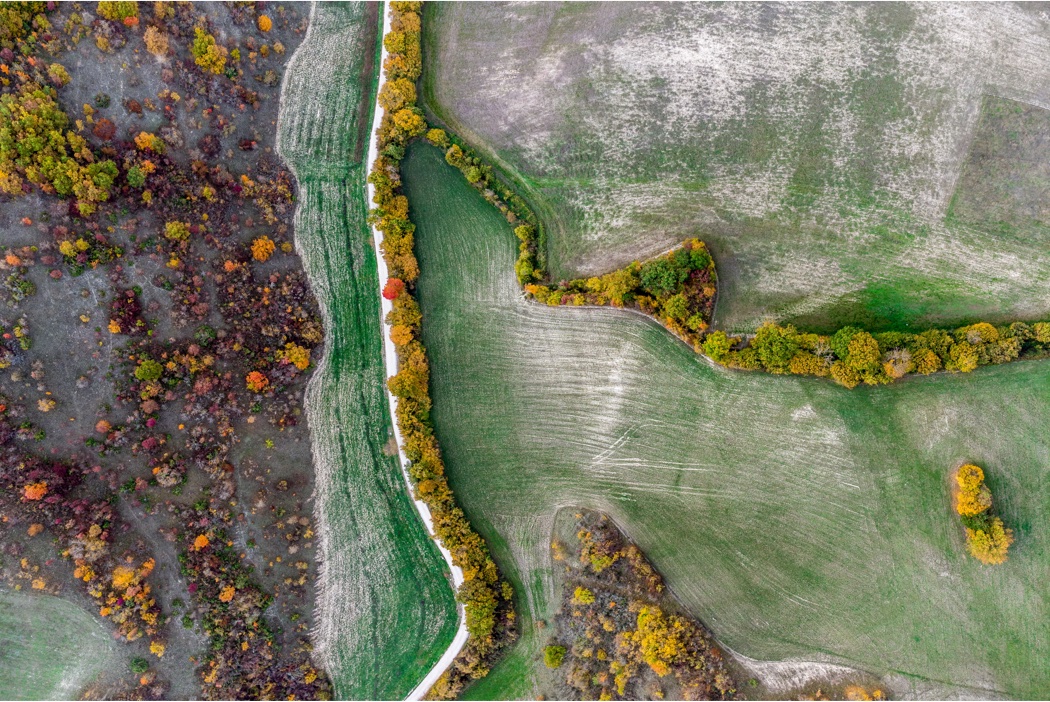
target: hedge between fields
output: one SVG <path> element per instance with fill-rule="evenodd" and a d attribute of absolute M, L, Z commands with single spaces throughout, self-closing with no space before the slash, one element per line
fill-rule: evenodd
<path fill-rule="evenodd" d="M 369 220 L 382 234 L 381 251 L 391 274 L 382 294 L 394 304 L 387 318 L 398 357 L 398 372 L 387 381 L 390 391 L 398 400 L 395 412 L 416 494 L 430 509 L 437 538 L 451 554 L 453 564 L 462 569 L 464 578 L 456 597 L 464 606 L 468 641 L 458 656 L 429 692 L 428 698 L 450 699 L 458 694 L 471 680 L 486 676 L 497 656 L 516 636 L 512 586 L 501 576 L 484 540 L 471 526 L 450 488 L 430 415 L 432 401 L 429 392 L 429 363 L 424 345 L 419 340 L 423 314 L 412 294 L 420 270 L 414 254 L 414 226 L 408 219 L 408 201 L 402 192 L 399 166 L 409 142 L 428 131 L 422 112 L 416 105 L 416 83 L 421 73 L 420 26 L 420 2 L 391 2 L 391 30 L 383 39 L 388 55 L 383 65 L 384 77 L 378 99 L 385 112 L 377 132 L 379 154 L 367 179 L 376 188 Z"/>
<path fill-rule="evenodd" d="M 437 146 L 447 146 L 446 161 L 460 170 L 470 183 L 514 222 L 521 221 L 515 232 L 521 241 L 515 272 L 528 297 L 551 306 L 595 305 L 633 308 L 650 316 L 699 352 L 722 366 L 744 370 L 762 370 L 770 373 L 829 377 L 843 387 L 889 384 L 907 375 L 927 375 L 939 371 L 967 373 L 979 367 L 1050 355 L 1050 322 L 1016 322 L 999 327 L 984 321 L 954 329 L 930 329 L 920 333 L 892 332 L 874 333 L 849 325 L 830 335 L 801 332 L 791 325 L 763 324 L 751 338 L 709 330 L 716 296 L 717 269 L 703 242 L 692 238 L 670 252 L 643 262 L 637 261 L 602 276 L 552 283 L 544 272 L 545 242 L 538 220 L 525 203 L 494 178 L 492 169 L 458 139 L 442 130 L 431 130 L 428 139 Z M 682 258 L 699 249 L 708 257 L 705 265 L 690 267 Z"/>

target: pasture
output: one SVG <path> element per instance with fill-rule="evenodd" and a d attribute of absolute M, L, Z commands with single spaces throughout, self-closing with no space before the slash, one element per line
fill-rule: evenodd
<path fill-rule="evenodd" d="M 556 279 L 603 273 L 697 235 L 712 246 L 722 275 L 716 324 L 731 331 L 749 331 L 770 317 L 821 332 L 851 321 L 875 330 L 1047 317 L 1050 308 L 1050 262 L 1045 256 L 1048 220 L 1040 205 L 1050 147 L 1045 138 L 1050 92 L 1050 27 L 1036 5 L 891 3 L 826 6 L 800 4 L 434 3 L 424 7 L 425 65 L 422 94 L 428 110 L 492 159 L 527 195 L 549 230 L 551 270 Z"/>
<path fill-rule="evenodd" d="M 548 544 L 558 508 L 575 505 L 607 512 L 645 552 L 683 605 L 705 622 L 725 646 L 756 660 L 798 659 L 841 664 L 886 677 L 894 694 L 1037 697 L 1049 694 L 1050 619 L 1043 593 L 1050 570 L 1048 459 L 1050 363 L 1022 362 L 960 375 L 939 374 L 886 387 L 845 390 L 826 381 L 731 371 L 711 366 L 648 318 L 612 309 L 549 308 L 524 301 L 512 273 L 517 243 L 505 221 L 428 145 L 415 144 L 402 164 L 422 273 L 418 289 L 432 371 L 433 415 L 456 496 L 516 586 L 525 635 L 517 650 L 472 692 L 481 698 L 535 693 L 529 672 L 545 639 L 532 623 L 550 616 L 553 583 Z M 986 568 L 967 556 L 959 522 L 951 510 L 948 471 L 964 459 L 984 466 L 1001 515 L 1019 534 L 1009 561 L 999 568 Z M 609 253 L 609 266 L 635 250 L 609 239 L 588 240 L 582 231 L 580 241 Z"/>

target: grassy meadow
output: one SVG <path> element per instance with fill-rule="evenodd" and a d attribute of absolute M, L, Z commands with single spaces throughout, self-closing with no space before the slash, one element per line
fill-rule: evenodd
<path fill-rule="evenodd" d="M 849 391 L 822 380 L 729 371 L 711 366 L 648 318 L 612 309 L 548 308 L 523 301 L 513 275 L 517 243 L 505 221 L 430 146 L 416 144 L 402 165 L 422 274 L 418 289 L 432 369 L 433 415 L 455 493 L 517 587 L 525 634 L 521 645 L 469 694 L 475 697 L 527 697 L 539 691 L 530 678 L 545 638 L 532 624 L 550 615 L 553 583 L 548 544 L 558 508 L 580 506 L 608 512 L 650 557 L 683 605 L 705 622 L 726 646 L 753 659 L 820 659 L 887 676 L 896 694 L 1035 697 L 1050 695 L 1050 613 L 1043 594 L 1050 571 L 1048 460 L 1050 456 L 1050 363 L 1026 362 Z M 1003 519 L 1018 532 L 1009 562 L 998 568 L 982 566 L 966 554 L 963 533 L 950 505 L 949 470 L 965 460 L 983 465 Z"/>
<path fill-rule="evenodd" d="M 1041 208 L 1050 145 L 1045 137 L 1050 104 L 1050 65 L 1044 51 L 1050 32 L 1033 5 L 875 3 L 842 5 L 677 3 L 432 3 L 424 7 L 425 65 L 422 94 L 428 110 L 499 164 L 530 200 L 549 228 L 551 271 L 557 279 L 600 274 L 698 235 L 710 244 L 718 261 L 722 287 L 716 322 L 728 330 L 749 331 L 769 316 L 822 332 L 848 321 L 879 329 L 1050 317 L 1050 261 L 1046 257 L 1048 215 Z"/>
<path fill-rule="evenodd" d="M 324 315 L 327 347 L 307 390 L 307 407 L 317 481 L 316 510 L 321 529 L 323 567 L 316 639 L 319 657 L 331 676 L 339 699 L 399 699 L 407 695 L 444 652 L 454 636 L 458 620 L 447 568 L 411 502 L 391 440 L 390 418 L 384 387 L 378 270 L 366 217 L 365 168 L 378 69 L 378 33 L 382 23 L 374 3 L 316 3 L 308 38 L 291 62 L 282 94 L 279 151 L 296 173 L 300 190 L 294 238 Z"/>
<path fill-rule="evenodd" d="M 4 591 L 0 593 L 0 698 L 10 700 L 70 699 L 90 684 L 97 675 L 114 665 L 126 665 L 107 631 L 87 612 L 59 597 Z"/>

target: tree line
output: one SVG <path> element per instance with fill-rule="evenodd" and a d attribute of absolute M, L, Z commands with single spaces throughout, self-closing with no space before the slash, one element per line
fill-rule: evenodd
<path fill-rule="evenodd" d="M 383 39 L 388 55 L 383 63 L 384 79 L 377 98 L 385 111 L 377 131 L 379 155 L 372 166 L 368 180 L 375 188 L 369 222 L 382 233 L 381 250 L 391 278 L 384 284 L 383 294 L 394 305 L 387 317 L 398 360 L 398 372 L 388 380 L 388 389 L 397 399 L 396 420 L 402 435 L 417 498 L 430 508 L 436 535 L 465 576 L 456 597 L 464 606 L 468 640 L 461 652 L 427 695 L 431 698 L 452 699 L 471 681 L 487 674 L 498 655 L 516 638 L 513 589 L 500 573 L 483 538 L 476 532 L 458 504 L 447 479 L 441 452 L 430 417 L 429 362 L 420 337 L 422 314 L 413 294 L 420 269 L 414 253 L 414 226 L 408 216 L 409 203 L 402 190 L 400 164 L 411 141 L 426 134 L 431 143 L 447 143 L 442 130 L 428 130 L 422 111 L 417 107 L 415 84 L 421 74 L 420 17 L 421 2 L 391 2 L 391 29 Z"/>

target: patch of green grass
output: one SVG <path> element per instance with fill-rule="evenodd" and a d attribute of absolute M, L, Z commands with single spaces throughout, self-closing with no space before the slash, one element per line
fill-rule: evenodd
<path fill-rule="evenodd" d="M 450 644 L 457 626 L 457 612 L 447 568 L 410 500 L 398 458 L 383 454 L 391 428 L 384 383 L 377 260 L 366 219 L 365 160 L 378 63 L 365 60 L 377 51 L 377 14 L 364 3 L 321 3 L 315 8 L 309 41 L 301 48 L 289 70 L 281 107 L 280 151 L 297 173 L 299 189 L 295 228 L 296 243 L 312 287 L 324 311 L 326 346 L 306 394 L 317 483 L 317 517 L 324 530 L 324 585 L 318 596 L 318 651 L 341 699 L 400 699 L 410 692 Z"/>
<path fill-rule="evenodd" d="M 101 671 L 120 665 L 116 646 L 107 633 L 92 616 L 75 605 L 55 596 L 0 591 L 0 698 L 16 700 L 77 699 L 82 691 Z"/>
<path fill-rule="evenodd" d="M 756 659 L 823 658 L 877 673 L 901 673 L 945 695 L 954 684 L 1023 698 L 1050 694 L 1050 674 L 1043 663 L 1050 654 L 1050 613 L 1042 595 L 1050 570 L 1048 461 L 1050 457 L 1050 363 L 1023 362 L 956 375 L 912 379 L 887 387 L 846 390 L 824 381 L 714 369 L 649 319 L 618 310 L 549 308 L 522 301 L 511 270 L 517 251 L 509 227 L 429 146 L 411 148 L 403 166 L 422 273 L 418 290 L 432 370 L 433 417 L 446 457 L 450 481 L 467 514 L 493 546 L 496 558 L 518 587 L 518 605 L 532 621 L 549 618 L 549 541 L 557 509 L 571 504 L 604 511 L 646 552 L 685 607 L 708 625 L 724 645 Z M 1007 564 L 997 568 L 983 567 L 966 554 L 962 530 L 950 504 L 949 469 L 964 459 L 980 464 L 993 481 L 999 511 L 1020 534 Z M 519 648 L 470 694 L 485 698 L 531 690 L 528 668 L 540 664 L 538 635 L 527 629 Z"/>

